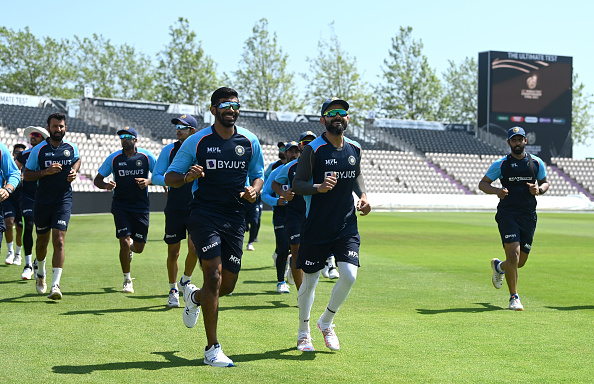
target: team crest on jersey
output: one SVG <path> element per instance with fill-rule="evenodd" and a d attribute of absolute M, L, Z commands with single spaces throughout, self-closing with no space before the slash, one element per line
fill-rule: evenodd
<path fill-rule="evenodd" d="M 243 156 L 245 154 L 245 150 L 243 146 L 239 145 L 235 147 L 235 153 L 239 156 Z"/>
<path fill-rule="evenodd" d="M 136 162 L 136 166 L 140 167 L 142 166 L 142 162 L 141 160 L 137 160 Z"/>
<path fill-rule="evenodd" d="M 207 159 L 206 162 L 206 168 L 209 169 L 216 169 L 216 160 L 214 159 Z"/>
<path fill-rule="evenodd" d="M 64 150 L 63 154 L 64 154 L 65 157 L 70 157 L 70 151 L 68 150 Z"/>
<path fill-rule="evenodd" d="M 348 161 L 350 165 L 355 165 L 356 161 L 355 157 L 351 155 L 351 156 L 348 157 Z"/>

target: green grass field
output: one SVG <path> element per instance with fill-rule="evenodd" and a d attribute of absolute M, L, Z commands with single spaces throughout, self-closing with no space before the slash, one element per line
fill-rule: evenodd
<path fill-rule="evenodd" d="M 0 266 L 0 322 L 2 367 L 0 382 L 74 383 L 293 383 L 316 382 L 368 383 L 423 382 L 453 383 L 550 382 L 592 382 L 594 347 L 594 215 L 573 213 L 540 213 L 533 249 L 527 264 L 519 273 L 519 290 L 525 312 L 507 311 L 507 289 L 495 290 L 491 283 L 490 259 L 503 256 L 493 213 L 374 213 L 359 220 L 362 241 L 359 279 L 335 320 L 341 351 L 329 352 L 319 331 L 312 329 L 316 353 L 301 353 L 295 349 L 298 312 L 295 288 L 289 295 L 276 294 L 275 271 L 272 265 L 273 238 L 270 212 L 266 212 L 255 252 L 244 253 L 243 266 L 234 295 L 220 299 L 219 339 L 226 353 L 237 365 L 226 370 L 202 364 L 205 339 L 201 316 L 195 329 L 186 329 L 182 322 L 182 308 L 166 309 L 168 287 L 165 263 L 166 247 L 162 239 L 164 215 L 153 214 L 146 252 L 135 256 L 132 266 L 136 294 L 121 294 L 122 276 L 117 256 L 118 247 L 111 215 L 73 216 L 67 236 L 67 258 L 61 283 L 64 299 L 55 303 L 36 293 L 33 281 L 20 281 L 21 266 Z M 313 323 L 324 310 L 334 282 L 321 278 L 312 312 Z M 193 281 L 199 285 L 201 278 L 199 270 Z M 48 278 L 51 283 L 51 263 L 48 263 Z"/>

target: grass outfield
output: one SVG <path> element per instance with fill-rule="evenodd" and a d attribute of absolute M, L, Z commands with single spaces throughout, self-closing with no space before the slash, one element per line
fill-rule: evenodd
<path fill-rule="evenodd" d="M 205 338 L 201 316 L 195 329 L 184 328 L 181 309 L 166 309 L 168 287 L 165 263 L 166 247 L 162 239 L 164 215 L 153 214 L 146 251 L 132 261 L 135 294 L 121 294 L 122 277 L 111 215 L 72 217 L 68 233 L 66 262 L 61 284 L 64 298 L 55 303 L 36 293 L 33 281 L 20 281 L 21 266 L 0 266 L 0 322 L 2 367 L 0 382 L 84 383 L 282 383 L 326 382 L 359 383 L 432 382 L 467 383 L 490 382 L 591 382 L 594 375 L 594 285 L 593 272 L 594 214 L 540 213 L 533 249 L 527 264 L 519 273 L 519 291 L 525 312 L 507 311 L 508 290 L 492 288 L 489 260 L 503 256 L 493 213 L 374 213 L 359 220 L 362 240 L 360 277 L 335 321 L 342 348 L 337 352 L 328 351 L 318 330 L 312 330 L 316 353 L 301 353 L 295 349 L 298 311 L 295 288 L 289 295 L 276 294 L 275 273 L 270 256 L 273 249 L 271 218 L 266 212 L 255 252 L 244 252 L 243 266 L 234 295 L 220 299 L 219 342 L 237 367 L 223 370 L 202 364 Z M 324 309 L 334 282 L 321 278 L 312 312 L 313 325 Z M 48 263 L 48 286 L 51 281 L 51 263 Z"/>

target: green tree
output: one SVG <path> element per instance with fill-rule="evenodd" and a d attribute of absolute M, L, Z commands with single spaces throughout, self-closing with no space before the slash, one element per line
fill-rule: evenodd
<path fill-rule="evenodd" d="M 421 40 L 417 41 L 412 38 L 412 27 L 400 27 L 400 33 L 392 39 L 392 46 L 389 52 L 389 58 L 384 60 L 382 83 L 378 85 L 377 91 L 382 107 L 382 113 L 391 118 L 418 120 L 435 120 L 441 118 L 440 104 L 441 94 L 441 84 L 433 69 L 429 66 L 427 57 L 422 53 L 423 44 Z"/>
<path fill-rule="evenodd" d="M 594 117 L 592 113 L 594 106 L 593 95 L 585 93 L 585 85 L 580 82 L 578 84 L 578 74 L 574 73 L 573 77 L 572 102 L 572 138 L 575 144 L 586 144 L 588 139 L 594 138 Z"/>
<path fill-rule="evenodd" d="M 442 115 L 445 120 L 451 123 L 476 124 L 477 118 L 478 70 L 478 65 L 476 59 L 467 56 L 458 66 L 454 61 L 449 60 L 449 68 L 443 73 L 444 93 L 441 104 Z"/>
<path fill-rule="evenodd" d="M 101 35 L 93 34 L 92 38 L 80 38 L 75 35 L 75 65 L 77 74 L 76 89 L 80 96 L 85 86 L 92 86 L 96 97 L 149 100 L 155 100 L 153 68 L 150 60 L 147 56 L 136 52 L 134 48 L 126 44 L 118 47 L 113 45 Z"/>
<path fill-rule="evenodd" d="M 319 40 L 318 45 L 318 56 L 311 58 L 307 56 L 306 60 L 309 64 L 309 72 L 301 74 L 307 85 L 305 99 L 311 112 L 318 114 L 322 103 L 330 97 L 339 97 L 349 102 L 350 108 L 351 122 L 357 124 L 367 116 L 367 112 L 373 108 L 375 104 L 373 92 L 369 84 L 363 81 L 357 69 L 357 60 L 342 49 L 332 24 L 330 24 L 331 35 L 328 40 Z"/>
<path fill-rule="evenodd" d="M 158 66 L 156 71 L 157 91 L 157 100 L 165 102 L 178 103 L 205 106 L 210 104 L 210 97 L 212 93 L 218 86 L 215 63 L 204 51 L 201 46 L 201 42 L 196 40 L 196 33 L 191 30 L 187 19 L 180 17 L 176 25 L 170 26 L 171 41 L 158 56 Z"/>
<path fill-rule="evenodd" d="M 273 111 L 300 110 L 303 106 L 298 100 L 298 94 L 293 81 L 294 74 L 287 71 L 288 55 L 283 53 L 282 48 L 278 47 L 276 33 L 270 35 L 268 31 L 268 19 L 262 18 L 253 28 L 253 35 L 246 40 L 242 57 L 238 65 L 238 70 L 232 73 L 235 77 L 235 87 L 240 94 L 240 101 L 248 108 Z"/>
<path fill-rule="evenodd" d="M 72 46 L 68 40 L 57 40 L 46 37 L 40 40 L 33 35 L 27 26 L 23 31 L 15 31 L 0 26 L 0 91 L 19 94 L 40 95 L 62 98 L 73 98 L 76 94 L 73 83 L 74 71 L 68 59 Z"/>

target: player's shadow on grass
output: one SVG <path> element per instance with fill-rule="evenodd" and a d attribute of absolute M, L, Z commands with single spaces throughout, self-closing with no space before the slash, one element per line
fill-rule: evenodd
<path fill-rule="evenodd" d="M 264 270 L 273 269 L 276 267 L 272 266 L 267 266 L 263 267 L 258 267 L 246 268 L 242 267 L 241 270 L 242 272 L 249 271 L 259 271 Z"/>
<path fill-rule="evenodd" d="M 318 354 L 331 354 L 334 352 L 328 351 L 302 352 L 297 351 L 295 347 L 287 348 L 259 353 L 247 354 L 242 354 L 230 356 L 234 363 L 246 362 L 262 360 L 284 360 L 307 361 L 314 360 L 317 353 Z M 291 352 L 294 354 L 287 354 Z"/>
<path fill-rule="evenodd" d="M 12 297 L 0 299 L 0 303 L 10 303 L 37 302 L 42 302 L 46 304 L 56 304 L 58 301 L 39 301 L 38 298 L 46 298 L 47 294 L 28 293 L 21 296 L 16 297 Z M 119 292 L 111 288 L 102 288 L 104 292 L 65 292 L 65 296 L 79 296 L 94 295 L 114 293 Z M 28 299 L 30 298 L 35 300 L 22 301 L 24 299 Z"/>
<path fill-rule="evenodd" d="M 293 308 L 297 305 L 290 305 L 284 302 L 280 301 L 267 301 L 272 305 L 261 305 L 251 306 L 241 305 L 233 307 L 228 307 L 224 306 L 224 304 L 219 307 L 219 311 L 234 310 L 257 310 L 270 309 L 289 308 Z"/>
<path fill-rule="evenodd" d="M 167 352 L 152 352 L 152 354 L 163 356 L 166 360 L 150 361 L 123 362 L 83 365 L 69 365 L 55 366 L 51 369 L 54 373 L 63 374 L 89 374 L 95 371 L 116 371 L 134 369 L 139 369 L 151 371 L 167 368 L 186 367 L 194 367 L 199 364 L 199 360 L 191 360 L 176 356 L 175 355 L 178 351 L 171 351 Z"/>
<path fill-rule="evenodd" d="M 417 309 L 417 313 L 425 315 L 431 315 L 445 313 L 480 313 L 484 312 L 495 311 L 504 309 L 503 307 L 491 305 L 490 303 L 473 303 L 482 306 L 482 307 L 455 308 L 439 309 L 434 310 L 432 309 Z"/>
<path fill-rule="evenodd" d="M 594 310 L 594 305 L 580 305 L 582 306 L 577 306 L 559 307 L 545 306 L 545 308 L 553 309 L 563 311 L 585 310 Z"/>
<path fill-rule="evenodd" d="M 150 312 L 159 312 L 168 311 L 172 309 L 162 305 L 158 305 L 156 306 L 139 307 L 127 308 L 119 308 L 103 309 L 91 310 L 71 311 L 60 314 L 63 315 L 69 316 L 73 315 L 86 315 L 88 314 L 100 316 L 107 314 L 120 313 Z"/>

